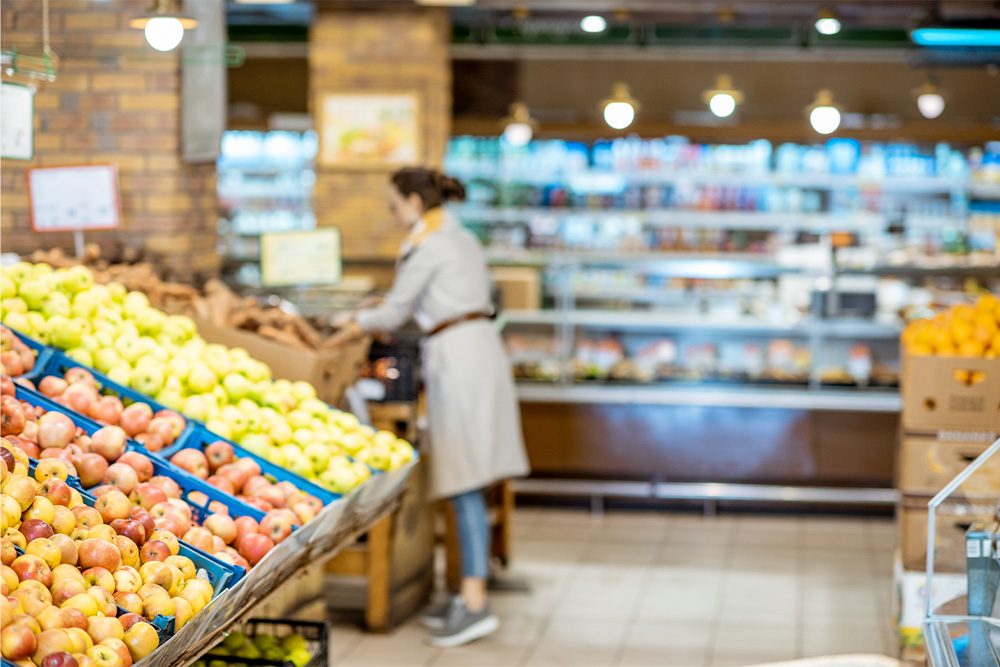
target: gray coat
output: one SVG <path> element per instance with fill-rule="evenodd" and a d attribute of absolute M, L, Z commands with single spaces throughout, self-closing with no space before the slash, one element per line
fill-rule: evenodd
<path fill-rule="evenodd" d="M 499 334 L 489 320 L 481 319 L 457 324 L 425 340 L 422 359 L 430 426 L 429 457 L 432 498 L 445 498 L 490 485 L 503 479 L 527 475 L 529 469 L 522 436 L 519 409 L 510 366 Z M 442 226 L 405 254 L 399 263 L 393 286 L 380 306 L 358 312 L 355 319 L 365 332 L 393 331 L 412 317 L 423 332 L 429 332 L 442 323 L 470 313 L 491 311 L 490 282 L 484 254 L 476 238 L 448 216 Z"/>

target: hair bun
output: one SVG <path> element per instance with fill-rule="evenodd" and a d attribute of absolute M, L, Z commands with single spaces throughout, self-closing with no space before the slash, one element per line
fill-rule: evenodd
<path fill-rule="evenodd" d="M 443 200 L 448 201 L 464 201 L 466 196 L 466 190 L 464 185 L 458 179 L 441 174 L 439 189 Z"/>

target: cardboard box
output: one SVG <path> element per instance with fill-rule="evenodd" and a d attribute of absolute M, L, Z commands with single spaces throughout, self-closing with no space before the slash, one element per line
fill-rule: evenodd
<path fill-rule="evenodd" d="M 306 351 L 290 348 L 275 341 L 244 330 L 216 326 L 205 319 L 195 319 L 199 333 L 207 342 L 245 348 L 252 358 L 268 364 L 272 370 L 274 377 L 296 381 L 300 380 L 308 382 L 316 388 L 318 398 L 334 406 L 340 405 L 347 388 L 356 381 L 367 358 L 370 342 L 369 338 L 360 339 L 331 350 Z"/>
<path fill-rule="evenodd" d="M 895 559 L 894 574 L 893 618 L 903 653 L 919 651 L 923 646 L 923 623 L 925 614 L 927 587 L 926 574 L 922 569 L 915 571 L 905 569 L 898 552 Z M 965 614 L 967 605 L 964 598 L 967 592 L 967 579 L 965 575 L 953 574 L 940 574 L 935 572 L 933 579 L 932 606 L 936 613 Z"/>
<path fill-rule="evenodd" d="M 898 488 L 905 494 L 932 496 L 937 493 L 971 463 L 997 439 L 997 434 L 988 432 L 942 432 L 935 436 L 919 435 L 902 435 L 898 471 Z M 1000 460 L 995 458 L 988 461 L 960 487 L 959 491 L 968 496 L 979 496 L 996 497 L 1000 492 Z"/>
<path fill-rule="evenodd" d="M 495 267 L 490 270 L 493 281 L 500 293 L 500 305 L 502 309 L 517 310 L 538 310 L 541 305 L 541 294 L 539 273 L 537 269 L 524 267 Z"/>
<path fill-rule="evenodd" d="M 1000 359 L 916 356 L 906 355 L 903 361 L 903 376 L 901 390 L 903 400 L 902 425 L 905 431 L 935 432 L 944 429 L 1000 431 Z"/>
<path fill-rule="evenodd" d="M 963 499 L 949 498 L 938 509 L 936 515 L 935 546 L 935 571 L 950 573 L 966 573 L 966 547 L 965 534 L 970 525 L 977 520 L 991 521 L 996 513 L 1000 492 L 995 492 L 992 498 L 967 498 Z M 904 496 L 898 508 L 897 521 L 900 536 L 899 540 L 903 566 L 909 570 L 924 570 L 926 566 L 928 535 L 928 502 L 931 496 Z"/>

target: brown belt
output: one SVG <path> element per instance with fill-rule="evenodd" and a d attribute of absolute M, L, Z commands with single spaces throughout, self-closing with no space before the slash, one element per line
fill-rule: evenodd
<path fill-rule="evenodd" d="M 492 315 L 485 313 L 478 312 L 474 313 L 469 313 L 443 322 L 429 332 L 428 336 L 434 336 L 453 326 L 465 322 L 480 319 L 491 319 Z"/>

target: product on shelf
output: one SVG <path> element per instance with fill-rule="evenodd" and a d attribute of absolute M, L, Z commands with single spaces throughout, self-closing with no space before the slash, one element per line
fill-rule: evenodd
<path fill-rule="evenodd" d="M 138 546 L 131 539 L 105 524 L 99 511 L 84 504 L 80 494 L 58 477 L 46 477 L 41 482 L 27 475 L 29 461 L 25 451 L 3 439 L 0 464 L 2 475 L 2 579 L 0 649 L 5 660 L 29 661 L 38 666 L 83 664 L 86 657 L 100 665 L 131 665 L 153 652 L 160 645 L 157 630 L 145 620 L 160 615 L 173 616 L 177 630 L 206 605 L 214 593 L 210 583 L 195 576 L 196 566 L 188 557 L 176 555 L 142 560 Z M 3 410 L 6 416 L 9 405 L 5 394 Z"/>
<path fill-rule="evenodd" d="M 212 648 L 207 660 L 202 660 L 194 664 L 206 667 L 222 657 L 226 665 L 241 665 L 240 658 L 248 659 L 273 661 L 265 664 L 282 665 L 289 662 L 296 667 L 303 667 L 311 661 L 314 656 L 305 637 L 296 631 L 281 638 L 257 631 L 252 637 L 238 631 L 230 633 L 222 643 Z"/>
<path fill-rule="evenodd" d="M 334 491 L 343 494 L 367 478 L 345 456 L 382 470 L 395 469 L 412 459 L 413 451 L 409 443 L 359 424 L 353 416 L 331 408 L 317 399 L 315 390 L 309 383 L 272 380 L 270 367 L 251 358 L 245 350 L 207 343 L 197 335 L 195 323 L 188 316 L 168 315 L 150 306 L 149 300 L 143 292 L 129 292 L 122 283 L 95 284 L 92 272 L 83 266 L 54 270 L 49 265 L 20 263 L 2 272 L 12 282 L 27 313 L 8 322 L 18 311 L 3 307 L 2 318 L 14 329 L 65 350 L 68 357 L 81 364 L 95 367 L 114 381 L 133 388 L 164 405 L 202 423 L 222 437 L 235 440 L 255 454 L 284 465 Z M 319 471 L 316 466 L 323 457 L 310 454 L 321 447 L 327 453 L 327 467 Z M 299 451 L 290 456 L 284 445 L 295 445 Z"/>
<path fill-rule="evenodd" d="M 994 359 L 1000 358 L 1000 298 L 992 294 L 987 294 L 980 297 L 975 304 L 963 304 L 957 305 L 930 318 L 918 319 L 908 323 L 900 337 L 905 353 L 914 356 L 964 357 Z"/>
<path fill-rule="evenodd" d="M 6 376 L 17 377 L 30 372 L 34 369 L 37 359 L 37 352 L 33 350 L 5 326 L 0 325 L 0 367 Z"/>

